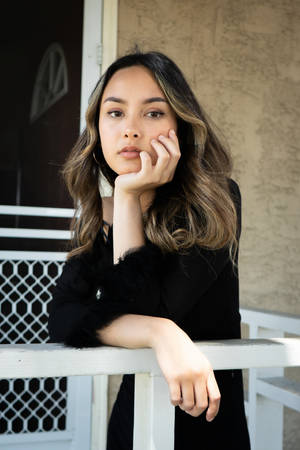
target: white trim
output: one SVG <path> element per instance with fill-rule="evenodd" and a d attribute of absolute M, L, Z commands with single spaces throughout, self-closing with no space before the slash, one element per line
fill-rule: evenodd
<path fill-rule="evenodd" d="M 23 215 L 30 216 L 53 217 L 64 217 L 66 218 L 73 217 L 75 210 L 70 208 L 61 208 L 39 207 L 18 206 L 8 205 L 0 205 L 0 214 L 7 215 Z"/>
<path fill-rule="evenodd" d="M 103 74 L 109 66 L 117 57 L 118 29 L 118 0 L 103 0 L 103 10 L 102 33 L 102 38 L 103 42 L 102 47 L 102 57 L 101 74 Z M 112 196 L 112 189 L 108 182 L 107 182 L 105 178 L 100 176 L 99 183 L 99 189 L 102 196 Z"/>
<path fill-rule="evenodd" d="M 70 412 L 67 416 L 67 429 L 72 429 L 74 434 L 74 442 L 76 442 L 76 449 L 90 449 L 91 435 L 90 437 L 91 416 L 92 410 L 91 406 L 92 400 L 92 376 L 82 378 L 85 382 L 81 382 L 81 377 L 68 377 L 68 394 L 72 399 L 72 401 L 69 400 L 68 405 Z M 102 398 L 99 398 L 99 403 L 103 408 L 103 403 L 106 402 L 106 397 Z M 83 428 L 82 424 L 86 424 Z"/>
<path fill-rule="evenodd" d="M 252 330 L 259 327 L 264 328 L 269 328 L 275 330 L 279 330 L 300 335 L 300 316 L 286 313 L 281 313 L 276 311 L 264 310 L 253 308 L 241 308 L 240 310 L 242 323 L 246 323 L 250 325 Z M 251 333 L 250 337 L 257 337 L 256 333 Z"/>
<path fill-rule="evenodd" d="M 85 114 L 88 104 L 89 97 L 96 84 L 99 79 L 101 71 L 100 72 L 99 59 L 97 53 L 101 47 L 102 9 L 102 0 L 84 0 L 83 27 L 82 52 L 81 86 L 80 120 L 80 132 L 82 132 L 85 127 Z"/>
<path fill-rule="evenodd" d="M 108 67 L 117 57 L 118 28 L 118 0 L 103 0 L 103 49 L 102 62 L 101 73 L 104 73 Z"/>
<path fill-rule="evenodd" d="M 156 358 L 155 351 L 151 348 L 144 348 L 132 349 L 108 346 L 80 349 L 66 347 L 60 344 L 1 344 L 0 349 L 0 378 L 38 377 L 118 374 L 151 373 L 161 377 L 162 373 Z M 230 339 L 214 341 L 206 341 L 194 342 L 197 347 L 209 360 L 214 370 L 239 369 L 261 367 L 285 367 L 300 366 L 300 338 L 274 338 L 272 339 Z"/>
<path fill-rule="evenodd" d="M 152 450 L 160 450 L 158 449 L 170 450 L 174 450 L 174 430 L 175 420 L 174 407 L 171 403 L 169 393 L 168 384 L 163 376 L 154 376 L 148 373 L 144 374 L 139 373 L 135 375 L 134 410 L 134 427 L 133 450 L 147 449 Z"/>
<path fill-rule="evenodd" d="M 71 232 L 67 230 L 34 229 L 20 228 L 0 228 L 0 237 L 19 238 L 23 238 L 46 239 L 62 239 L 71 240 Z"/>
<path fill-rule="evenodd" d="M 42 261 L 65 261 L 67 253 L 65 252 L 50 252 L 44 251 L 46 252 L 24 251 L 0 251 L 0 261 L 6 260 L 15 261 L 37 261 L 35 260 Z"/>
<path fill-rule="evenodd" d="M 30 432 L 26 433 L 15 433 L 6 435 L 1 433 L 1 448 L 5 450 L 5 449 L 2 445 L 20 444 L 24 444 L 24 445 L 29 443 L 36 444 L 37 442 L 36 435 L 38 434 L 35 432 Z M 56 448 L 59 442 L 70 441 L 72 440 L 74 435 L 73 431 L 57 431 L 51 432 L 39 432 L 39 442 L 46 442 L 53 443 L 53 448 Z M 20 446 L 19 448 L 24 448 Z"/>
<path fill-rule="evenodd" d="M 108 421 L 108 407 L 107 403 L 108 397 L 108 375 L 93 375 L 92 404 L 92 416 L 91 439 L 91 450 L 106 449 L 106 443 L 107 433 L 106 433 Z"/>
<path fill-rule="evenodd" d="M 286 377 L 268 377 L 270 378 L 257 379 L 256 384 L 257 394 L 260 394 L 272 400 L 280 403 L 285 406 L 294 410 L 300 412 L 300 384 L 294 380 L 287 379 Z"/>
<path fill-rule="evenodd" d="M 80 133 L 82 133 L 86 125 L 85 115 L 88 105 L 89 98 L 99 79 L 101 74 L 102 54 L 102 16 L 103 0 L 84 0 L 83 23 L 82 46 L 81 92 L 80 113 Z M 106 448 L 106 422 L 107 420 L 106 413 L 102 413 L 102 420 L 97 423 L 98 428 L 96 432 L 95 426 L 89 417 L 90 426 L 92 431 L 89 436 L 90 440 L 88 448 L 95 446 L 97 449 Z M 107 405 L 107 392 L 108 376 L 101 377 L 103 384 L 97 392 L 96 409 L 99 411 L 103 410 L 103 404 Z M 86 447 L 87 444 L 82 442 L 81 448 Z M 94 411 L 95 404 L 90 406 Z M 95 376 L 92 381 L 95 383 Z M 105 427 L 103 421 L 103 420 L 105 420 Z"/>

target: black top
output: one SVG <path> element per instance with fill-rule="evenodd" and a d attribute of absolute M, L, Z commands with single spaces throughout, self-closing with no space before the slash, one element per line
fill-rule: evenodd
<path fill-rule="evenodd" d="M 233 267 L 229 257 L 228 248 L 214 251 L 202 249 L 197 246 L 192 247 L 186 255 L 175 253 L 163 254 L 160 249 L 146 238 L 146 243 L 141 247 L 127 251 L 117 264 L 113 264 L 113 249 L 112 226 L 110 226 L 107 237 L 101 227 L 94 244 L 93 251 L 68 260 L 54 290 L 48 325 L 51 342 L 62 342 L 66 345 L 77 347 L 89 347 L 102 345 L 96 337 L 96 331 L 120 316 L 128 313 L 170 318 L 185 331 L 193 341 L 240 338 L 239 290 L 238 269 Z M 207 444 L 211 450 L 228 449 L 248 450 L 250 448 L 243 401 L 242 373 L 239 369 L 230 371 L 214 371 L 221 394 L 221 405 L 217 417 L 209 424 L 205 419 L 205 412 L 196 418 L 185 413 L 179 407 L 175 407 L 175 450 L 195 450 Z M 108 450 L 118 449 L 127 450 L 132 449 L 134 375 L 124 375 L 118 396 L 113 409 L 108 432 Z M 241 224 L 241 199 L 238 185 L 230 179 L 230 189 L 237 212 L 238 220 L 238 240 L 240 236 Z"/>

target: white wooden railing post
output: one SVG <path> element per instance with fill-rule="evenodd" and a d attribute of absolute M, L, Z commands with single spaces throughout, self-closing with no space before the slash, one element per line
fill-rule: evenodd
<path fill-rule="evenodd" d="M 256 368 L 249 368 L 248 391 L 248 428 L 250 437 L 251 445 L 251 450 L 256 450 L 255 442 L 256 438 L 256 379 L 257 375 L 256 372 Z M 257 324 L 250 323 L 249 326 L 249 338 L 254 339 L 256 338 L 258 330 Z"/>
<path fill-rule="evenodd" d="M 272 368 L 255 368 L 249 369 L 249 430 L 252 450 L 264 450 L 268 449 L 277 450 L 282 450 L 283 440 L 283 417 L 284 409 L 282 404 L 259 394 L 258 389 L 259 380 L 264 378 L 275 377 L 284 377 L 284 367 Z M 284 337 L 284 332 L 279 330 L 275 330 L 259 327 L 255 323 L 250 326 L 250 338 L 265 338 Z"/>
<path fill-rule="evenodd" d="M 108 415 L 108 375 L 94 375 L 92 378 L 92 411 L 91 434 L 91 450 L 104 450 L 106 447 L 106 441 L 107 433 L 102 431 L 107 429 Z"/>
<path fill-rule="evenodd" d="M 284 408 L 282 404 L 257 393 L 256 400 L 257 400 L 256 409 L 256 450 L 263 450 L 267 449 L 278 450 L 282 450 L 283 442 L 283 418 Z M 272 368 L 260 368 L 256 369 L 256 375 L 257 391 L 258 387 L 259 379 L 270 377 L 284 377 L 284 367 Z M 258 327 L 258 338 L 263 338 L 284 337 L 284 332 L 277 330 L 267 329 Z"/>
<path fill-rule="evenodd" d="M 163 376 L 154 375 L 150 373 L 142 374 L 135 374 L 135 392 L 134 415 L 134 439 L 133 450 L 158 450 L 162 449 L 167 450 L 174 450 L 174 435 L 175 407 L 171 404 L 169 396 L 169 391 L 167 383 Z"/>

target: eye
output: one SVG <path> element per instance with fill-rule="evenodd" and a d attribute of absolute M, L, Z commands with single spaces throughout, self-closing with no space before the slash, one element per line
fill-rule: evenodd
<path fill-rule="evenodd" d="M 162 117 L 164 114 L 163 112 L 157 111 L 151 111 L 147 113 L 147 115 L 154 119 Z"/>
<path fill-rule="evenodd" d="M 116 117 L 120 117 L 122 113 L 123 112 L 116 110 L 112 110 L 114 111 L 109 111 L 107 114 L 111 117 L 115 118 Z"/>

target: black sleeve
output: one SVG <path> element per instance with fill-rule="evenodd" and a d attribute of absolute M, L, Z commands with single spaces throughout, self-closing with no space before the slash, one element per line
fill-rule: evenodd
<path fill-rule="evenodd" d="M 83 257 L 76 257 L 67 262 L 54 292 L 48 327 L 51 341 L 61 341 L 70 346 L 81 347 L 97 346 L 101 345 L 96 335 L 96 330 L 101 328 L 110 323 L 116 318 L 128 313 L 170 318 L 176 322 L 182 320 L 200 298 L 214 282 L 229 260 L 229 253 L 227 248 L 214 251 L 201 249 L 196 246 L 191 248 L 187 255 L 176 253 L 163 255 L 160 248 L 148 241 L 144 246 L 137 249 L 131 249 L 119 260 L 118 264 L 106 263 L 105 258 L 93 263 L 87 263 Z M 241 231 L 241 201 L 240 192 L 237 184 L 231 180 L 230 187 L 233 199 L 236 207 L 238 219 L 238 239 Z M 100 294 L 97 299 L 96 292 L 99 288 Z"/>
<path fill-rule="evenodd" d="M 96 331 L 111 323 L 116 318 L 129 313 L 152 314 L 153 308 L 149 305 L 141 305 L 142 312 L 136 311 L 136 302 L 133 297 L 142 297 L 146 287 L 150 287 L 158 276 L 158 266 L 154 263 L 159 261 L 161 253 L 159 248 L 150 243 L 135 250 L 133 249 L 122 257 L 116 265 L 108 262 L 107 255 L 85 255 L 75 256 L 67 261 L 53 291 L 49 312 L 48 327 L 50 342 L 63 342 L 66 346 L 79 347 L 92 347 L 101 345 L 96 335 Z"/>

